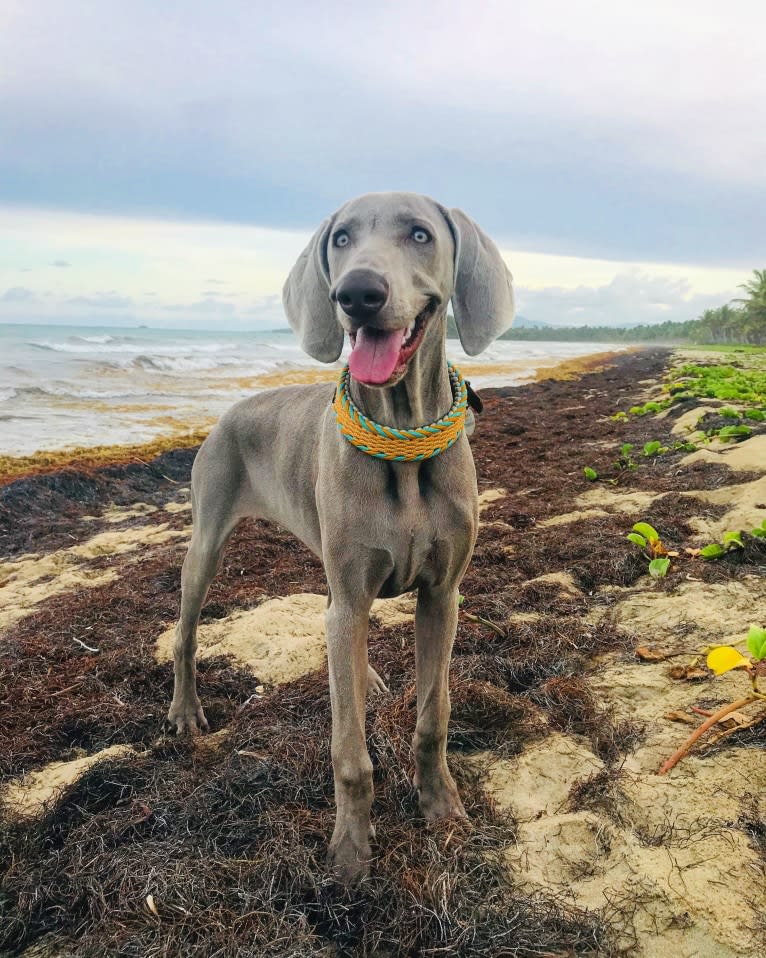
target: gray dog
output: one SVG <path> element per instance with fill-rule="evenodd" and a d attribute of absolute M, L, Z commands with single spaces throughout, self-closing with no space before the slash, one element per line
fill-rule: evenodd
<path fill-rule="evenodd" d="M 328 582 L 326 625 L 332 717 L 332 757 L 337 815 L 328 858 L 338 879 L 349 882 L 367 873 L 370 859 L 372 768 L 365 741 L 365 703 L 368 687 L 385 688 L 368 663 L 368 623 L 372 600 L 418 590 L 415 620 L 417 719 L 414 741 L 415 780 L 421 811 L 427 820 L 466 815 L 445 758 L 449 711 L 448 672 L 457 619 L 458 588 L 472 554 L 478 527 L 477 488 L 474 463 L 465 432 L 437 455 L 417 461 L 387 461 L 354 447 L 337 426 L 332 386 L 324 384 L 273 389 L 240 402 L 225 414 L 200 448 L 192 472 L 193 535 L 183 568 L 181 613 L 174 647 L 175 687 L 168 718 L 179 733 L 207 728 L 195 677 L 196 632 L 200 611 L 230 532 L 243 517 L 259 517 L 279 523 L 300 538 L 323 562 Z M 283 297 L 288 319 L 307 354 L 327 364 L 338 360 L 347 333 L 352 346 L 347 385 L 350 400 L 369 420 L 402 431 L 434 423 L 452 409 L 456 391 L 445 356 L 447 304 L 451 301 L 463 349 L 474 356 L 511 325 L 514 313 L 511 277 L 493 242 L 465 215 L 415 193 L 368 194 L 346 204 L 320 226 L 288 276 Z"/>

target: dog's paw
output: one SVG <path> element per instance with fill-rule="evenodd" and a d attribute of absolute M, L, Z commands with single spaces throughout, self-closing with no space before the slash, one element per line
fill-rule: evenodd
<path fill-rule="evenodd" d="M 355 842 L 347 832 L 340 838 L 333 837 L 328 850 L 327 863 L 329 871 L 335 880 L 344 885 L 353 885 L 367 877 L 369 873 L 372 854 L 369 842 Z M 374 829 L 370 828 L 370 837 L 374 837 Z"/>
<path fill-rule="evenodd" d="M 368 695 L 389 693 L 389 690 L 382 679 L 372 666 L 368 666 Z"/>
<path fill-rule="evenodd" d="M 209 730 L 209 725 L 201 705 L 198 701 L 189 703 L 172 704 L 166 720 L 166 725 L 170 731 L 179 736 L 186 734 L 193 736 Z"/>
<path fill-rule="evenodd" d="M 467 819 L 467 815 L 454 782 L 449 774 L 444 778 L 433 776 L 423 781 L 416 780 L 420 810 L 427 821 L 435 821 L 443 819 Z"/>

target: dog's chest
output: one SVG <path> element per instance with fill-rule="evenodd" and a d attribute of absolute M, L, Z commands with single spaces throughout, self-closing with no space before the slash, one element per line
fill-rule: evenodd
<path fill-rule="evenodd" d="M 436 583 L 449 578 L 456 569 L 462 568 L 473 547 L 476 529 L 475 494 L 471 487 L 439 482 L 433 470 L 406 470 L 387 477 L 385 512 L 386 520 L 378 526 L 378 545 L 388 552 L 393 568 L 380 593 L 382 597 L 400 594 L 423 582 Z"/>

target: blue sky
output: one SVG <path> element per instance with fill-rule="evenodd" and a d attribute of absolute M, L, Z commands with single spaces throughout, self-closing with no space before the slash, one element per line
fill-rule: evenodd
<path fill-rule="evenodd" d="M 753 268 L 766 265 L 766 109 L 766 11 L 757 2 L 560 2 L 388 2 L 384 4 L 226 2 L 6 2 L 0 10 L 0 321 L 61 321 L 249 324 L 282 322 L 277 293 L 290 264 L 317 222 L 349 197 L 369 190 L 414 189 L 464 209 L 495 237 L 515 275 L 523 314 L 553 322 L 639 321 L 690 317 L 731 297 Z"/>

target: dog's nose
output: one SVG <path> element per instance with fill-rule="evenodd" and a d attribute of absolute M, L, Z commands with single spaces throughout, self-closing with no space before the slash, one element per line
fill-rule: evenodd
<path fill-rule="evenodd" d="M 389 286 L 385 277 L 369 269 L 355 269 L 347 273 L 341 280 L 334 292 L 334 297 L 346 314 L 354 319 L 365 319 L 370 318 L 378 313 L 385 303 L 389 294 Z"/>

